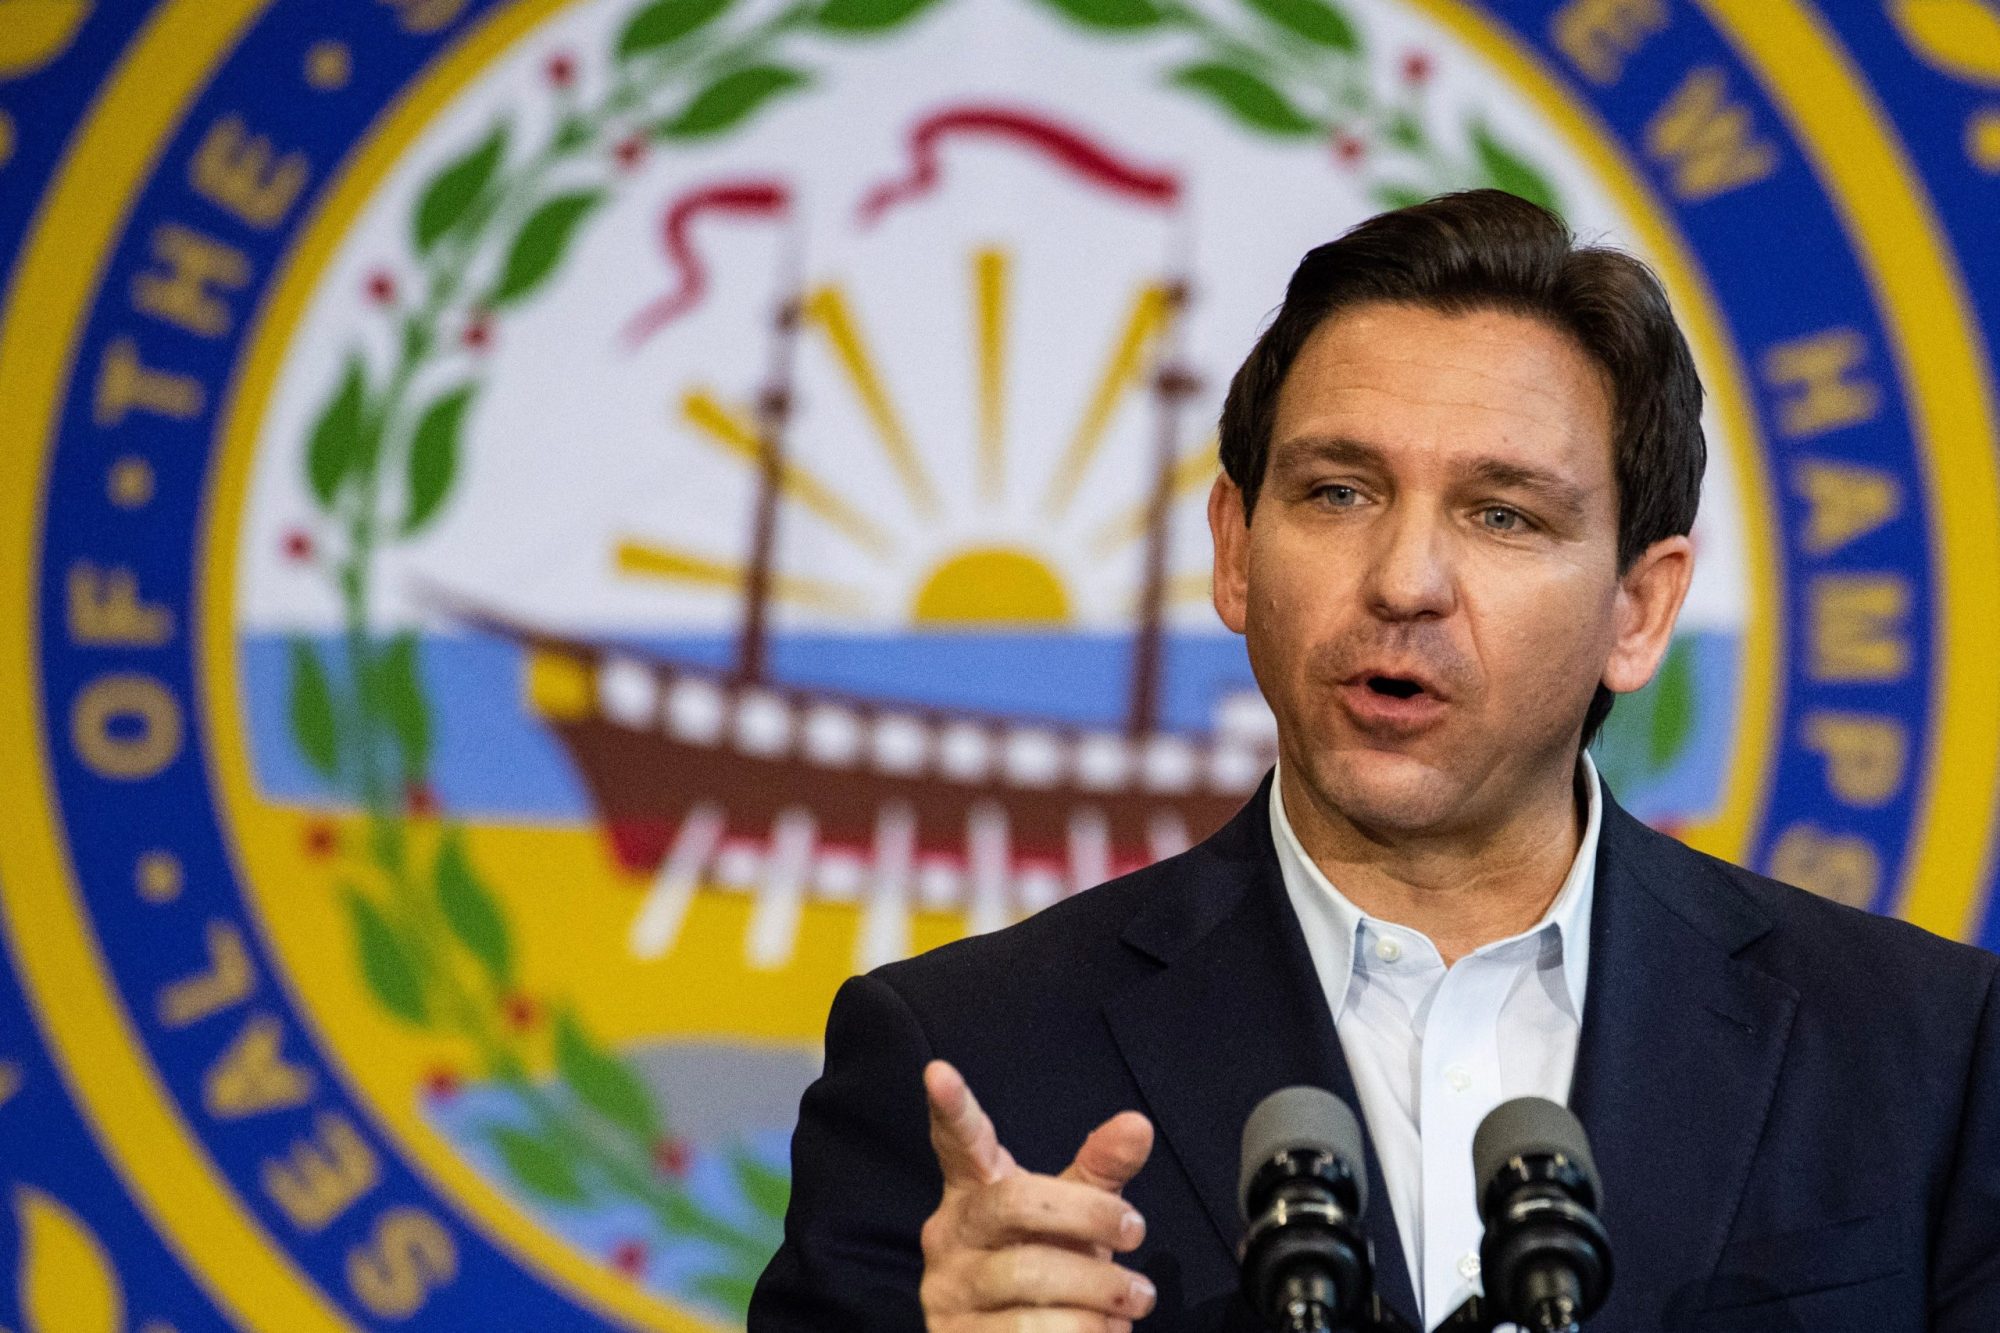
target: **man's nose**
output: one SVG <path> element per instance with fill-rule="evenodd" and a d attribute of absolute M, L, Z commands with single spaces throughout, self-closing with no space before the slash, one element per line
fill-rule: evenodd
<path fill-rule="evenodd" d="M 1412 506 L 1391 513 L 1377 528 L 1379 540 L 1373 552 L 1366 586 L 1371 610 L 1383 619 L 1400 621 L 1450 615 L 1454 605 L 1455 593 L 1449 536 L 1440 518 Z"/>

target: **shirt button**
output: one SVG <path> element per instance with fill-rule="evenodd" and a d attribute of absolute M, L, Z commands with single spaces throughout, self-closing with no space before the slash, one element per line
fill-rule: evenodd
<path fill-rule="evenodd" d="M 1472 1076 L 1462 1065 L 1452 1065 L 1445 1070 L 1445 1077 L 1449 1086 L 1453 1091 L 1462 1093 L 1466 1091 L 1472 1086 L 1473 1080 Z"/>
<path fill-rule="evenodd" d="M 1402 954 L 1402 949 L 1399 943 L 1392 938 L 1386 936 L 1379 939 L 1376 945 L 1375 951 L 1378 958 L 1385 962 L 1393 963 L 1399 960 Z"/>
<path fill-rule="evenodd" d="M 1481 1270 L 1481 1263 L 1477 1254 L 1469 1252 L 1459 1259 L 1456 1266 L 1460 1277 L 1468 1282 L 1477 1278 Z"/>

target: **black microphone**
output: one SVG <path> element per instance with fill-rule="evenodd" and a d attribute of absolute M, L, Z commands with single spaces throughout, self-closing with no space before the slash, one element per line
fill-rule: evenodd
<path fill-rule="evenodd" d="M 1609 1236 L 1597 1215 L 1603 1193 L 1583 1126 L 1565 1106 L 1540 1097 L 1521 1097 L 1501 1104 L 1488 1114 L 1474 1135 L 1472 1156 L 1485 1234 L 1480 1253 L 1482 1280 L 1490 1314 L 1498 1322 L 1511 1320 L 1533 1333 L 1578 1333 L 1581 1322 L 1599 1310 L 1610 1288 L 1613 1268 Z"/>
<path fill-rule="evenodd" d="M 1243 1294 L 1265 1325 L 1282 1333 L 1327 1333 L 1359 1322 L 1374 1293 L 1368 1247 L 1359 1226 L 1366 1199 L 1363 1135 L 1355 1114 L 1339 1097 L 1313 1086 L 1293 1086 L 1271 1093 L 1254 1109 L 1243 1130 L 1239 1199 L 1248 1227 L 1239 1253 Z"/>

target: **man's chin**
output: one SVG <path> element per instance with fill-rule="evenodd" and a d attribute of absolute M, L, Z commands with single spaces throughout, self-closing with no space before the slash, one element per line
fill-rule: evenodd
<path fill-rule="evenodd" d="M 1405 753 L 1364 750 L 1331 755 L 1316 767 L 1315 782 L 1319 799 L 1333 806 L 1346 820 L 1360 827 L 1391 832 L 1417 833 L 1446 822 L 1455 808 L 1459 784 L 1438 766 Z"/>

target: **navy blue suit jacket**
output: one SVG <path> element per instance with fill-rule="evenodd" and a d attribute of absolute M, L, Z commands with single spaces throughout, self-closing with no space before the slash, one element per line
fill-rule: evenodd
<path fill-rule="evenodd" d="M 1595 1146 L 1617 1266 L 1613 1290 L 1590 1333 L 2000 1331 L 2000 958 L 1846 908 L 1699 854 L 1637 822 L 1607 797 L 1600 846 L 1586 1009 L 1571 1099 Z M 1255 1328 L 1235 1292 L 1239 1213 L 1233 1196 L 1240 1125 L 1262 1096 L 1288 1083 L 1320 1084 L 1355 1104 L 1355 1090 L 1277 865 L 1262 791 L 1225 829 L 1189 852 L 1066 901 L 1006 931 L 962 942 L 846 982 L 828 1019 L 825 1073 L 802 1098 L 786 1237 L 750 1305 L 750 1330 L 920 1330 L 918 1230 L 941 1196 L 919 1074 L 938 1056 L 963 1070 L 1011 1151 L 1029 1170 L 1059 1172 L 1092 1127 L 1124 1108 L 1146 1111 L 1160 1131 L 1153 1157 L 1126 1191 L 1150 1227 L 1132 1261 L 1161 1292 L 1145 1333 Z M 1370 1231 L 1382 1295 L 1414 1323 L 1410 1278 L 1372 1149 Z"/>

